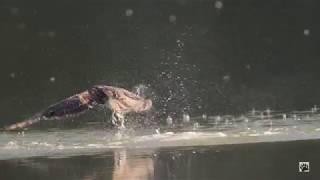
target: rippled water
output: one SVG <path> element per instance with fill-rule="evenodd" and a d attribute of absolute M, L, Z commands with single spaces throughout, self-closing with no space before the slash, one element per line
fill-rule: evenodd
<path fill-rule="evenodd" d="M 232 116 L 211 116 L 193 117 L 190 121 L 172 125 L 152 128 L 138 128 L 132 129 L 128 128 L 119 132 L 115 130 L 102 128 L 97 124 L 91 124 L 84 128 L 69 130 L 54 129 L 44 130 L 33 130 L 21 132 L 3 132 L 0 136 L 0 159 L 9 159 L 38 156 L 63 157 L 75 155 L 92 154 L 99 153 L 111 150 L 124 148 L 133 149 L 142 149 L 146 148 L 153 149 L 165 147 L 198 146 L 251 143 L 264 142 L 287 141 L 311 139 L 316 139 L 320 138 L 320 114 L 315 112 L 301 111 L 287 113 L 281 112 L 255 111 L 238 117 Z"/>
<path fill-rule="evenodd" d="M 292 179 L 302 176 L 298 172 L 298 161 L 310 161 L 314 170 L 320 167 L 318 153 L 320 149 L 320 114 L 314 111 L 296 112 L 285 113 L 285 112 L 254 111 L 238 117 L 234 116 L 208 116 L 194 117 L 187 121 L 180 120 L 180 124 L 150 128 L 128 128 L 120 132 L 115 130 L 102 128 L 100 124 L 89 124 L 84 128 L 65 130 L 58 129 L 38 130 L 30 130 L 22 132 L 2 132 L 0 136 L 0 179 L 85 179 L 196 179 Z M 309 174 L 303 174 L 303 178 L 317 176 L 317 171 Z"/>

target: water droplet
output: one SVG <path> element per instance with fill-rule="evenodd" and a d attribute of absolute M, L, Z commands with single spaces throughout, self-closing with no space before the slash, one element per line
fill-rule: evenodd
<path fill-rule="evenodd" d="M 286 120 L 287 119 L 287 115 L 285 114 L 282 115 L 283 120 Z"/>
<path fill-rule="evenodd" d="M 14 79 L 16 76 L 17 75 L 13 72 L 11 73 L 10 74 L 10 78 Z"/>
<path fill-rule="evenodd" d="M 133 15 L 134 11 L 132 9 L 128 8 L 127 10 L 126 8 L 125 14 L 128 18 L 129 17 Z"/>
<path fill-rule="evenodd" d="M 54 31 L 50 31 L 47 33 L 48 37 L 53 38 L 57 35 L 56 34 Z"/>
<path fill-rule="evenodd" d="M 190 122 L 190 115 L 187 113 L 183 113 L 183 122 L 186 123 Z"/>
<path fill-rule="evenodd" d="M 160 128 L 156 128 L 158 129 L 155 129 L 156 134 L 160 134 Z"/>
<path fill-rule="evenodd" d="M 170 116 L 168 116 L 166 120 L 167 125 L 172 125 L 173 121 L 172 117 Z"/>
<path fill-rule="evenodd" d="M 176 23 L 177 17 L 174 15 L 170 15 L 169 18 L 169 22 L 172 23 Z"/>
<path fill-rule="evenodd" d="M 25 29 L 26 25 L 25 23 L 18 23 L 16 27 L 21 30 Z"/>
<path fill-rule="evenodd" d="M 199 123 L 197 122 L 193 124 L 193 129 L 195 129 L 199 128 Z"/>
<path fill-rule="evenodd" d="M 18 9 L 20 8 L 11 8 L 10 11 L 11 14 L 14 15 L 18 15 L 20 10 Z"/>
<path fill-rule="evenodd" d="M 223 7 L 223 2 L 221 1 L 215 1 L 214 5 L 216 9 L 222 9 Z"/>
<path fill-rule="evenodd" d="M 293 116 L 294 121 L 295 120 L 297 120 L 297 115 L 295 113 Z"/>
<path fill-rule="evenodd" d="M 54 83 L 52 82 L 55 82 L 56 79 L 54 78 L 56 77 L 50 77 L 49 81 L 50 79 L 50 82 Z"/>
<path fill-rule="evenodd" d="M 224 76 L 223 77 L 223 81 L 228 82 L 230 81 L 231 77 L 230 75 L 226 75 Z"/>
<path fill-rule="evenodd" d="M 271 115 L 271 110 L 269 108 L 266 110 L 267 118 L 270 119 Z"/>
<path fill-rule="evenodd" d="M 304 29 L 303 33 L 305 36 L 309 36 L 310 34 L 310 30 L 308 29 Z"/>
<path fill-rule="evenodd" d="M 312 113 L 316 113 L 318 110 L 318 109 L 317 105 L 314 105 L 314 106 L 311 110 Z"/>
<path fill-rule="evenodd" d="M 254 107 L 251 111 L 251 115 L 254 116 L 255 116 L 256 112 L 255 108 Z"/>
<path fill-rule="evenodd" d="M 203 114 L 202 117 L 202 119 L 207 119 L 207 115 L 205 114 Z"/>

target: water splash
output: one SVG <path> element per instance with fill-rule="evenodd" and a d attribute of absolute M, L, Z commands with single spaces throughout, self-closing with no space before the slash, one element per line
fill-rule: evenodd
<path fill-rule="evenodd" d="M 150 88 L 147 86 L 143 84 L 139 84 L 133 87 L 133 92 L 134 92 L 138 95 L 142 97 L 146 97 L 149 93 L 150 95 Z"/>
<path fill-rule="evenodd" d="M 155 68 L 160 71 L 157 76 L 157 79 L 151 84 L 155 84 L 153 89 L 157 89 L 155 102 L 159 105 L 159 114 L 165 117 L 169 115 L 174 119 L 183 117 L 183 113 L 192 113 L 192 112 L 202 108 L 201 103 L 201 98 L 199 95 L 199 89 L 198 82 L 196 79 L 199 69 L 195 64 L 191 64 L 187 62 L 185 49 L 188 45 L 192 33 L 190 29 L 186 27 L 186 28 L 182 30 L 183 32 L 176 34 L 174 40 L 172 40 L 172 47 L 169 49 L 162 49 L 160 57 L 161 61 L 159 67 Z M 169 16 L 173 19 L 173 17 Z"/>
<path fill-rule="evenodd" d="M 146 128 L 128 129 L 121 132 L 102 129 L 97 126 L 93 127 L 89 125 L 85 128 L 69 130 L 29 131 L 22 133 L 4 133 L 0 134 L 0 159 L 2 159 L 37 156 L 67 156 L 89 154 L 94 154 L 120 148 L 153 148 L 185 146 L 202 146 L 228 144 L 250 143 L 263 142 L 286 141 L 310 139 L 320 139 L 320 113 L 314 113 L 311 111 L 295 111 L 287 112 L 270 110 L 270 119 L 260 119 L 260 112 L 266 112 L 266 110 L 257 110 L 255 115 L 250 112 L 238 116 L 226 115 L 207 115 L 206 120 L 201 116 L 190 116 L 190 123 L 185 123 L 182 121 L 175 121 L 174 126 L 159 126 L 155 128 L 150 127 Z M 286 121 L 283 120 L 283 114 L 287 114 Z M 270 128 L 270 120 L 272 120 L 272 128 Z"/>

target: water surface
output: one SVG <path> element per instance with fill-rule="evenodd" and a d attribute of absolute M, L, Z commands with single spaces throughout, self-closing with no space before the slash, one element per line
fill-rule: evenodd
<path fill-rule="evenodd" d="M 21 132 L 3 132 L 0 136 L 0 167 L 5 170 L 0 173 L 1 179 L 19 179 L 24 176 L 33 179 L 169 179 L 275 179 L 291 179 L 315 176 L 319 165 L 320 160 L 318 154 L 320 147 L 319 139 L 320 123 L 319 115 L 315 112 L 293 112 L 285 114 L 281 112 L 262 113 L 256 112 L 240 116 L 212 116 L 194 117 L 188 122 L 183 122 L 166 126 L 161 126 L 145 128 L 130 128 L 120 131 L 104 128 L 98 124 L 89 124 L 83 128 L 69 129 L 37 129 Z M 305 174 L 298 173 L 298 161 L 310 161 L 312 169 L 311 173 Z"/>

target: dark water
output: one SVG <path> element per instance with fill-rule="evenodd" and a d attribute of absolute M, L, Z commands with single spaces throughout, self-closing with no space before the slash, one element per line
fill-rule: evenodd
<path fill-rule="evenodd" d="M 77 156 L 65 158 L 30 158 L 0 161 L 0 179 L 7 179 L 53 179 L 69 180 L 76 179 L 90 180 L 95 179 L 157 179 L 161 180 L 166 179 L 199 179 L 203 180 L 216 179 L 237 179 L 241 180 L 252 179 L 260 179 L 264 180 L 275 179 L 315 179 L 319 178 L 320 159 L 318 155 L 320 148 L 320 144 L 319 140 L 302 141 L 275 143 L 266 143 L 216 146 L 198 147 L 169 148 L 134 150 L 130 149 L 120 149 L 95 155 L 81 156 Z M 311 166 L 309 173 L 298 173 L 298 161 L 309 161 Z M 306 153 L 305 149 L 309 149 Z"/>

